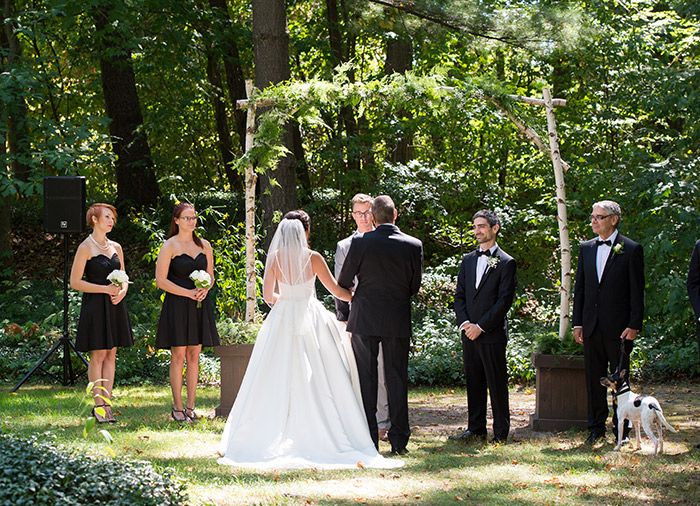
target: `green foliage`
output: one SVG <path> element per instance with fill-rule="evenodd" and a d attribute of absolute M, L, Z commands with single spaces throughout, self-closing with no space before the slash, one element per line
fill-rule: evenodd
<path fill-rule="evenodd" d="M 569 332 L 562 341 L 557 332 L 547 332 L 534 335 L 533 340 L 533 352 L 542 354 L 563 355 L 578 355 L 582 354 L 583 350 L 582 346 L 574 341 L 573 337 L 573 333 Z"/>
<path fill-rule="evenodd" d="M 222 345 L 230 345 L 251 343 L 255 342 L 261 326 L 261 322 L 248 322 L 227 318 L 216 323 Z"/>
<path fill-rule="evenodd" d="M 96 504 L 152 506 L 182 505 L 188 502 L 184 484 L 167 473 L 158 474 L 150 463 L 125 460 L 97 459 L 82 455 L 77 456 L 36 436 L 25 439 L 7 434 L 0 434 L 0 466 L 3 470 L 0 480 L 0 503 L 4 505 L 89 505 Z"/>

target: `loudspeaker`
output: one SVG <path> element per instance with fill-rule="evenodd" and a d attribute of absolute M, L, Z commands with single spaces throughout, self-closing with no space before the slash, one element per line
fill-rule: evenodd
<path fill-rule="evenodd" d="M 86 208 L 86 179 L 82 176 L 52 176 L 44 178 L 44 230 L 49 233 L 79 233 L 84 231 L 86 226 L 85 220 Z"/>

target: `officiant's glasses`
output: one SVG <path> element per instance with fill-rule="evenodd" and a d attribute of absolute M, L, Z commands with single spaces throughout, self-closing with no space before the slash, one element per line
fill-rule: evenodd
<path fill-rule="evenodd" d="M 609 215 L 591 215 L 589 216 L 589 220 L 592 222 L 596 222 L 601 221 L 613 215 L 611 214 L 607 214 Z"/>

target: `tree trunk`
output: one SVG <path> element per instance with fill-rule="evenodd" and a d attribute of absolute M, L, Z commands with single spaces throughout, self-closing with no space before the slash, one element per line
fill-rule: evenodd
<path fill-rule="evenodd" d="M 107 3 L 96 10 L 94 18 L 99 40 L 101 80 L 107 116 L 111 119 L 109 127 L 113 150 L 117 157 L 116 167 L 117 185 L 117 204 L 121 207 L 133 207 L 137 209 L 155 204 L 159 195 L 158 185 L 154 171 L 151 153 L 143 127 L 143 121 L 131 57 L 131 53 L 124 35 L 110 23 L 110 13 L 113 9 L 113 5 Z"/>
<path fill-rule="evenodd" d="M 5 112 L 7 119 L 7 149 L 12 157 L 11 167 L 14 177 L 25 182 L 29 180 L 30 168 L 23 160 L 29 157 L 29 144 L 27 122 L 27 107 L 22 86 L 18 86 L 16 80 L 10 79 L 5 93 L 13 95 L 13 100 L 7 102 L 9 107 Z M 3 70 L 9 74 L 13 66 L 17 64 L 22 55 L 22 48 L 15 31 L 14 12 L 14 0 L 5 0 L 2 15 L 3 19 L 2 44 L 5 54 Z"/>
<path fill-rule="evenodd" d="M 261 89 L 289 79 L 290 75 L 289 56 L 289 35 L 287 30 L 285 0 L 252 0 L 254 53 L 256 76 L 256 88 Z M 266 171 L 260 178 L 261 202 L 263 215 L 262 222 L 265 249 L 269 246 L 275 226 L 273 220 L 276 212 L 284 213 L 298 207 L 296 184 L 297 159 L 294 155 L 294 149 L 292 129 L 299 128 L 289 123 L 283 136 L 283 143 L 290 150 L 290 154 L 282 158 L 275 169 Z"/>
<path fill-rule="evenodd" d="M 12 247 L 11 246 L 11 203 L 12 195 L 5 196 L 0 193 L 0 280 L 9 278 L 14 267 Z M 4 158 L 6 154 L 6 146 L 3 141 L 0 145 L 0 157 Z M 2 111 L 3 105 L 0 101 L 0 118 L 2 115 Z"/>
<path fill-rule="evenodd" d="M 387 41 L 386 48 L 385 73 L 390 74 L 396 73 L 403 74 L 412 68 L 413 55 L 411 42 L 407 36 L 399 38 L 392 38 Z M 389 159 L 393 163 L 407 164 L 413 157 L 413 152 L 411 148 L 412 140 L 412 135 L 409 129 L 402 130 L 397 137 L 397 142 L 388 142 Z M 402 109 L 397 112 L 399 119 L 399 124 L 404 123 L 401 119 L 405 117 L 409 120 L 411 115 Z"/>
<path fill-rule="evenodd" d="M 354 35 L 347 33 L 347 38 L 343 38 L 342 27 L 348 25 L 349 15 L 347 3 L 340 1 L 340 7 L 337 0 L 326 0 L 329 43 L 331 50 L 331 57 L 333 66 L 348 62 L 354 50 Z M 338 117 L 338 136 L 342 136 L 341 131 L 345 131 L 345 174 L 352 174 L 360 171 L 361 166 L 359 152 L 348 149 L 348 144 L 357 134 L 358 127 L 354 109 L 350 106 L 344 106 L 340 111 Z M 352 187 L 346 184 L 339 188 L 342 196 L 351 195 L 365 189 L 358 186 Z M 350 81 L 354 81 L 354 74 L 351 70 L 348 74 Z M 336 176 L 335 180 L 340 181 Z"/>
<path fill-rule="evenodd" d="M 242 70 L 238 45 L 234 36 L 233 23 L 229 15 L 226 0 L 209 0 L 209 4 L 222 31 L 215 36 L 217 43 L 213 48 L 218 56 L 222 58 L 224 67 L 227 93 L 233 106 L 235 123 L 239 141 L 240 151 L 245 153 L 246 147 L 246 112 L 235 107 L 237 100 L 247 98 L 246 92 L 245 77 Z M 243 179 L 241 175 L 227 167 L 227 176 L 232 189 L 243 189 Z M 231 149 L 233 152 L 233 142 L 230 142 Z"/>
<path fill-rule="evenodd" d="M 232 141 L 228 124 L 226 104 L 222 97 L 223 91 L 220 71 L 217 58 L 210 50 L 207 55 L 207 74 L 209 82 L 216 94 L 212 100 L 216 126 L 219 141 L 218 145 L 226 176 L 231 192 L 240 192 L 242 189 L 242 179 L 238 173 L 233 168 L 233 163 L 235 159 L 232 146 Z"/>

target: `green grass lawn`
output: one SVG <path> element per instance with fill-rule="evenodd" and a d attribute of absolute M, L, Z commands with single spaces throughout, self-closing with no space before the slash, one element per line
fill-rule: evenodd
<path fill-rule="evenodd" d="M 200 387 L 196 409 L 209 416 L 194 426 L 181 426 L 170 419 L 171 394 L 167 386 L 123 387 L 116 390 L 115 412 L 121 424 L 105 427 L 115 439 L 111 446 L 116 458 L 145 459 L 159 468 L 168 468 L 187 483 L 192 505 L 241 505 L 322 505 L 495 504 L 512 505 L 597 504 L 700 504 L 700 450 L 693 448 L 699 441 L 700 402 L 696 400 L 697 385 L 689 383 L 667 386 L 673 393 L 672 401 L 662 403 L 669 422 L 682 430 L 677 434 L 665 433 L 666 455 L 649 456 L 650 442 L 644 440 L 642 452 L 629 445 L 615 453 L 611 442 L 592 449 L 583 445 L 586 433 L 574 432 L 560 434 L 528 433 L 524 427 L 509 445 L 467 444 L 447 440 L 447 435 L 456 431 L 463 422 L 464 391 L 416 389 L 410 392 L 412 417 L 426 424 L 414 427 L 405 468 L 390 471 L 366 469 L 334 471 L 252 471 L 217 465 L 218 444 L 225 420 L 212 418 L 220 394 L 217 387 Z M 9 394 L 9 387 L 0 388 L 0 422 L 2 430 L 26 435 L 39 434 L 82 453 L 109 456 L 104 438 L 95 431 L 86 440 L 83 436 L 83 422 L 90 410 L 82 408 L 83 387 L 24 386 L 15 394 Z M 512 411 L 517 413 L 519 398 L 528 398 L 532 391 L 513 391 Z M 433 413 L 430 423 L 425 422 L 425 412 Z M 383 442 L 380 452 L 389 452 L 389 445 Z"/>

